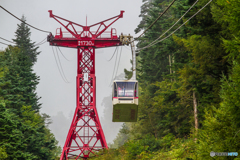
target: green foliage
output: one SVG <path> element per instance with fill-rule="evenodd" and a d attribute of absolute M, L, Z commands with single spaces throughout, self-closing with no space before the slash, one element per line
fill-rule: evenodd
<path fill-rule="evenodd" d="M 176 139 L 172 140 L 172 142 L 170 148 L 167 150 L 160 150 L 159 152 L 151 153 L 154 155 L 152 159 L 152 160 L 167 159 L 173 159 L 186 160 L 190 160 L 197 159 L 196 155 L 195 154 L 196 151 L 195 146 L 196 145 L 194 141 L 190 138 L 186 140 L 184 139 Z"/>
<path fill-rule="evenodd" d="M 141 141 L 137 140 L 132 141 L 134 140 L 130 141 L 126 143 L 125 142 L 125 146 L 127 154 L 127 159 L 131 160 L 132 159 L 136 159 L 136 156 L 141 154 L 143 152 L 147 151 L 149 146 L 144 146 Z"/>
<path fill-rule="evenodd" d="M 1 113 L 0 116 L 0 146 L 4 147 L 6 152 L 8 156 L 7 159 L 54 159 L 59 153 L 59 148 L 56 148 L 57 142 L 51 133 L 46 129 L 44 125 L 44 121 L 41 116 L 33 111 L 31 111 L 31 107 L 22 107 L 22 115 L 18 116 L 10 109 L 6 109 L 5 104 L 2 102 L 0 106 Z"/>
<path fill-rule="evenodd" d="M 2 159 L 6 159 L 8 156 L 6 152 L 6 148 L 4 148 L 0 147 L 0 158 Z"/>
<path fill-rule="evenodd" d="M 142 91 L 139 95 L 139 117 L 138 122 L 132 125 L 130 133 L 136 138 L 142 137 L 147 134 L 151 134 L 157 138 L 163 137 L 169 133 L 182 137 L 188 134 L 190 130 L 191 124 L 189 123 L 191 110 L 189 106 L 185 106 L 180 102 L 180 98 L 178 94 L 178 89 L 182 84 L 178 82 L 173 82 L 173 80 L 177 80 L 178 73 L 177 72 L 188 61 L 189 53 L 182 45 L 178 43 L 171 37 L 164 41 L 146 49 L 140 51 L 138 63 L 142 66 L 137 68 L 138 70 L 137 74 L 140 85 Z M 154 40 L 173 24 L 175 20 L 181 17 L 182 12 L 181 10 L 188 8 L 189 4 L 183 0 L 173 5 L 173 9 L 169 11 L 150 29 L 140 38 L 137 47 L 140 48 L 147 45 Z M 151 3 L 147 2 L 144 4 L 144 8 L 142 8 L 142 14 L 140 15 L 143 19 L 138 27 L 135 31 L 137 32 L 147 28 L 159 15 L 167 6 L 170 2 L 156 0 Z M 178 34 L 178 36 L 186 37 L 186 32 L 188 32 L 188 28 L 183 26 Z"/>
<path fill-rule="evenodd" d="M 13 40 L 21 50 L 22 51 L 24 55 L 28 57 L 28 60 L 31 64 L 32 66 L 37 60 L 37 56 L 40 52 L 37 51 L 38 47 L 35 46 L 35 42 L 31 42 L 30 36 L 31 36 L 30 28 L 26 24 L 22 22 L 21 24 L 18 24 L 18 27 L 15 33 L 16 34 L 15 37 L 17 38 L 13 39 Z M 26 22 L 26 19 L 23 15 L 21 19 L 21 20 L 25 22 Z"/>
<path fill-rule="evenodd" d="M 191 102 L 193 90 L 197 93 L 199 117 L 201 119 L 203 119 L 204 112 L 204 108 L 208 107 L 212 104 L 218 104 L 220 101 L 219 93 L 220 89 L 220 84 L 221 84 L 220 80 L 223 73 L 227 73 L 229 64 L 227 62 L 224 58 L 226 55 L 225 50 L 219 44 L 215 44 L 214 40 L 209 36 L 192 35 L 187 39 L 183 39 L 182 41 L 184 45 L 187 49 L 191 51 L 191 61 L 185 65 L 182 69 L 179 70 L 179 79 L 181 84 L 182 84 L 178 91 L 180 97 L 183 103 L 191 106 L 192 100 Z M 201 120 L 200 123 L 201 126 Z"/>
<path fill-rule="evenodd" d="M 24 104 L 28 106 L 28 105 L 32 106 L 33 110 L 39 111 L 38 110 L 40 109 L 40 105 L 38 101 L 39 99 L 36 93 L 36 87 L 39 82 L 39 76 L 38 76 L 34 73 L 32 68 L 35 63 L 37 60 L 37 56 L 40 52 L 37 51 L 38 47 L 36 47 L 34 42 L 31 42 L 30 36 L 31 34 L 30 29 L 26 24 L 22 22 L 18 27 L 16 31 L 16 33 L 15 37 L 17 38 L 12 40 L 17 43 L 16 47 L 17 46 L 20 50 L 20 51 L 16 56 L 17 60 L 16 62 L 16 66 L 14 66 L 14 71 L 15 69 L 20 79 L 20 81 L 17 85 L 22 88 L 22 96 L 23 94 L 22 100 L 26 103 Z M 25 17 L 23 15 L 22 20 L 22 21 L 26 21 Z"/>
<path fill-rule="evenodd" d="M 190 104 L 180 103 L 181 98 L 178 91 L 180 87 L 181 83 L 174 81 L 170 81 L 166 79 L 166 80 L 160 82 L 156 82 L 155 86 L 156 85 L 159 89 L 155 92 L 155 95 L 152 100 L 153 100 L 154 105 L 153 103 L 154 108 L 152 111 L 154 114 L 155 112 L 154 117 L 157 117 L 157 121 L 156 119 L 159 134 L 158 137 L 162 137 L 169 133 L 171 133 L 179 137 L 183 137 L 189 134 L 191 126 L 189 122 L 191 122 L 192 117 L 191 113 L 192 109 Z M 162 115 L 160 116 L 157 115 Z"/>
<path fill-rule="evenodd" d="M 217 0 L 212 2 L 171 37 L 151 47 L 141 50 L 138 57 L 137 77 L 140 83 L 139 90 L 139 115 L 137 123 L 130 123 L 122 127 L 120 134 L 127 133 L 128 139 L 123 146 L 106 153 L 112 156 L 115 155 L 115 159 L 152 159 L 156 160 L 163 159 L 239 159 L 235 157 L 209 157 L 210 151 L 221 152 L 236 152 L 240 153 L 239 138 L 240 133 L 239 129 L 240 125 L 240 104 L 239 99 L 240 95 L 240 31 L 239 33 L 240 26 L 239 19 L 240 3 L 235 0 Z M 168 12 L 150 29 L 138 40 L 137 48 L 141 48 L 149 44 L 173 24 L 195 1 L 189 0 L 181 0 L 175 2 Z M 159 15 L 166 7 L 170 1 L 154 0 L 152 1 L 143 1 L 140 17 L 143 19 L 135 30 L 136 33 L 146 29 Z M 190 17 L 206 4 L 209 0 L 202 0 L 186 15 L 181 23 Z M 199 125 L 199 129 L 195 130 L 193 107 L 193 92 L 196 99 Z M 115 139 L 116 143 L 122 137 L 120 136 Z M 104 159 L 105 154 L 98 157 Z M 127 78 L 130 73 L 125 71 Z"/>
<path fill-rule="evenodd" d="M 106 150 L 103 152 L 98 153 L 98 156 L 92 159 L 101 160 L 106 160 L 110 159 L 117 160 L 123 160 L 121 159 L 128 160 L 132 160 L 137 159 L 146 160 L 158 157 L 158 152 L 160 149 L 164 151 L 167 151 L 174 141 L 174 136 L 171 134 L 167 135 L 161 139 L 157 139 L 151 135 L 147 135 L 142 138 L 143 139 L 135 140 L 130 140 L 128 141 L 122 146 L 117 149 L 112 149 Z"/>
<path fill-rule="evenodd" d="M 6 49 L 6 51 L 0 56 L 2 57 L 0 61 L 1 68 L 3 68 L 2 72 L 3 76 L 0 79 L 1 88 L 0 89 L 0 95 L 2 99 L 6 100 L 7 107 L 10 106 L 15 109 L 19 111 L 22 106 L 23 104 L 24 106 L 22 91 L 24 90 L 19 86 L 21 79 L 21 77 L 20 77 L 18 72 L 19 68 L 16 64 L 18 60 L 17 56 L 20 52 L 20 50 L 16 47 L 10 47 Z"/>
<path fill-rule="evenodd" d="M 0 77 L 0 82 L 2 90 L 0 90 L 0 94 L 3 98 L 7 100 L 7 102 L 6 103 L 12 106 L 19 111 L 22 105 L 31 105 L 33 110 L 38 111 L 40 105 L 38 101 L 39 99 L 37 96 L 36 91 L 36 87 L 39 82 L 39 77 L 34 73 L 32 73 L 33 71 L 28 60 L 28 59 L 19 48 L 15 47 L 9 47 L 1 55 L 0 65 L 2 69 L 2 73 L 3 75 L 4 76 Z"/>
<path fill-rule="evenodd" d="M 200 132 L 198 149 L 200 157 L 207 159 L 207 155 L 204 153 L 208 150 L 227 152 L 231 151 L 240 153 L 240 147 L 239 143 L 240 138 L 239 133 L 240 122 L 239 115 L 240 109 L 239 111 L 240 102 L 239 104 L 240 88 L 240 66 L 238 63 L 234 63 L 232 74 L 230 75 L 228 81 L 227 79 L 223 79 L 222 89 L 220 93 L 222 100 L 218 108 L 212 106 L 212 110 L 206 110 L 206 119 L 204 122 L 204 127 Z"/>
<path fill-rule="evenodd" d="M 57 146 L 57 142 L 54 136 L 47 127 L 46 124 L 49 117 L 45 113 L 42 117 L 39 112 L 40 106 L 36 92 L 36 87 L 40 78 L 34 73 L 32 68 L 35 61 L 36 61 L 37 49 L 30 41 L 30 31 L 23 22 L 17 30 L 15 42 L 18 43 L 16 47 L 10 46 L 0 53 L 0 159 L 12 160 L 23 159 L 38 159 L 55 160 L 60 154 L 61 149 Z"/>
<path fill-rule="evenodd" d="M 130 137 L 129 136 L 129 125 L 130 127 L 129 123 L 123 123 L 122 127 L 119 131 L 118 135 L 116 137 L 113 141 L 113 144 L 109 144 L 109 146 L 108 144 L 109 148 L 118 148 L 122 146 Z"/>
<path fill-rule="evenodd" d="M 0 135 L 1 139 L 0 142 L 0 146 L 5 148 L 8 156 L 7 159 L 29 159 L 32 157 L 33 159 L 37 157 L 26 151 L 25 150 L 25 145 L 28 145 L 24 143 L 21 142 L 25 139 L 22 139 L 24 136 L 23 132 L 19 129 L 22 127 L 22 123 L 18 121 L 18 117 L 13 113 L 9 110 L 6 109 L 4 102 L 3 101 L 0 105 L 0 122 L 1 120 L 0 127 Z"/>

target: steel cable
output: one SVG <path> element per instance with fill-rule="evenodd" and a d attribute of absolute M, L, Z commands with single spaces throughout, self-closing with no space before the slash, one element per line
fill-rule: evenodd
<path fill-rule="evenodd" d="M 1 37 L 0 38 L 1 39 L 2 39 L 6 41 L 11 43 L 16 44 L 16 43 L 5 39 Z"/>
<path fill-rule="evenodd" d="M 24 23 L 33 28 L 42 32 L 48 33 L 52 33 L 51 32 L 42 30 L 31 25 L 20 19 L 10 12 L 3 7 L 1 5 L 0 8 L 1 8 L 14 17 L 20 21 Z"/>
<path fill-rule="evenodd" d="M 116 78 L 118 71 L 118 69 L 120 61 L 122 51 L 122 47 L 121 47 L 119 59 L 116 72 L 114 79 Z"/>
<path fill-rule="evenodd" d="M 163 16 L 167 10 L 171 7 L 176 0 L 173 0 L 171 3 L 164 11 L 151 25 L 139 36 L 132 41 L 134 41 L 141 37 L 145 32 L 149 29 L 157 22 L 159 18 Z"/>
<path fill-rule="evenodd" d="M 61 76 L 65 83 L 67 83 L 69 83 L 65 81 L 67 80 L 64 79 L 62 74 L 59 68 L 56 58 L 55 53 L 53 48 L 52 46 L 52 50 L 54 55 L 55 61 L 57 65 L 57 67 Z"/>
<path fill-rule="evenodd" d="M 39 46 L 47 42 L 48 41 L 45 41 L 40 44 L 34 46 Z"/>
<path fill-rule="evenodd" d="M 62 52 L 59 47 L 57 47 L 60 52 L 64 58 L 68 61 L 71 61 L 67 59 Z"/>
<path fill-rule="evenodd" d="M 38 43 L 33 46 L 41 45 L 47 42 L 45 41 L 46 42 L 42 42 L 47 39 L 45 37 L 45 39 Z M 6 41 L 17 45 L 18 44 L 12 41 L 10 41 L 1 37 L 0 38 L 1 39 L 2 39 Z"/>
<path fill-rule="evenodd" d="M 9 45 L 12 46 L 9 44 L 5 44 L 7 43 L 0 42 L 2 44 L 9 46 Z"/>
<path fill-rule="evenodd" d="M 117 53 L 115 61 L 114 70 L 113 68 L 112 78 L 109 85 L 110 87 L 113 80 L 114 74 L 114 73 L 116 65 L 118 52 L 118 46 L 117 49 Z"/>
<path fill-rule="evenodd" d="M 69 83 L 70 83 L 67 79 L 64 73 L 61 63 L 60 59 L 58 54 L 57 47 L 55 47 L 57 55 L 57 56 L 60 66 L 61 69 L 64 77 L 68 84 Z"/>
<path fill-rule="evenodd" d="M 157 39 L 150 43 L 150 44 L 144 47 L 137 50 L 137 53 L 139 53 L 139 51 L 144 49 L 147 48 L 148 48 L 164 40 L 169 37 L 173 34 L 178 30 L 185 24 L 194 17 L 201 11 L 210 3 L 213 1 L 211 0 L 198 11 L 186 21 L 175 30 L 166 37 L 158 41 L 157 40 Z M 161 38 L 162 35 L 161 35 L 158 39 L 160 38 Z M 196 3 L 195 1 L 194 5 Z M 164 32 L 163 36 L 165 34 Z"/>
<path fill-rule="evenodd" d="M 48 41 L 44 41 L 48 38 L 47 37 L 45 38 L 41 41 L 36 44 L 35 45 L 35 46 L 40 45 L 41 45 L 47 42 Z"/>
<path fill-rule="evenodd" d="M 137 49 L 140 50 L 145 48 L 149 48 L 147 47 L 149 46 L 158 40 L 163 36 L 177 24 L 187 13 L 191 10 L 193 6 L 195 6 L 198 1 L 198 0 L 183 14 L 177 21 L 178 22 L 176 22 L 166 31 L 155 40 L 146 46 L 142 48 Z"/>
<path fill-rule="evenodd" d="M 115 54 L 118 47 L 116 47 L 114 53 L 110 59 L 106 61 L 111 61 Z"/>

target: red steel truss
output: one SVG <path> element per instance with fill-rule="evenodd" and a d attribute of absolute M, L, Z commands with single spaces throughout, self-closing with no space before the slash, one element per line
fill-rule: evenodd
<path fill-rule="evenodd" d="M 62 18 L 53 14 L 50 9 L 50 17 L 53 18 L 63 26 L 68 32 L 64 32 L 60 29 L 57 29 L 57 33 L 54 37 L 51 33 L 48 37 L 48 40 L 51 46 L 60 46 L 64 47 L 77 48 L 77 52 L 78 56 L 77 61 L 77 81 L 76 85 L 77 91 L 77 104 L 73 119 L 63 148 L 60 160 L 79 159 L 81 158 L 86 159 L 92 156 L 95 156 L 96 152 L 100 150 L 108 147 L 106 141 L 99 119 L 96 107 L 96 88 L 95 65 L 95 49 L 98 48 L 108 47 L 121 45 L 120 40 L 116 34 L 116 30 L 111 28 L 111 31 L 106 31 L 108 27 L 120 18 L 122 18 L 124 11 L 121 11 L 119 15 L 89 26 L 84 26 Z M 90 30 L 94 27 L 98 29 L 95 31 Z M 81 31 L 77 31 L 75 27 L 79 27 Z"/>

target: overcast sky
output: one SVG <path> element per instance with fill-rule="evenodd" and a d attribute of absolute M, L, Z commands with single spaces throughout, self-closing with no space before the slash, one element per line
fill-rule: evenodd
<path fill-rule="evenodd" d="M 120 9 L 125 11 L 123 18 L 121 18 L 110 27 L 117 29 L 117 35 L 129 33 L 135 37 L 134 30 L 140 22 L 141 18 L 139 18 L 140 8 L 142 4 L 142 0 L 68 0 L 41 0 L 36 1 L 30 0 L 1 0 L 0 5 L 21 19 L 22 14 L 26 17 L 28 23 L 38 28 L 52 32 L 55 36 L 56 30 L 61 25 L 52 18 L 50 18 L 48 10 L 53 10 L 53 14 L 83 25 L 86 25 L 86 15 L 88 20 L 88 25 L 90 25 L 109 18 L 120 14 Z M 59 55 L 64 72 L 67 78 L 70 83 L 65 83 L 61 77 L 56 64 L 52 51 L 52 48 L 47 42 L 40 46 L 38 51 L 41 51 L 34 69 L 37 75 L 40 76 L 40 83 L 37 88 L 38 96 L 43 97 L 39 100 L 42 104 L 41 113 L 45 113 L 56 119 L 50 127 L 58 140 L 63 142 L 61 144 L 65 141 L 65 137 L 56 135 L 58 131 L 56 126 L 61 127 L 61 122 L 55 117 L 65 116 L 62 120 L 67 118 L 68 120 L 63 128 L 69 128 L 76 105 L 76 79 L 77 49 L 61 48 L 62 52 L 70 61 L 66 61 L 61 55 Z M 116 47 L 110 47 L 112 48 L 96 49 L 96 72 L 97 86 L 96 103 L 98 112 L 100 119 L 103 115 L 104 107 L 102 102 L 104 97 L 111 95 L 111 88 L 109 85 L 111 82 L 114 64 L 115 62 L 115 57 L 109 62 L 106 60 L 110 59 Z M 14 38 L 17 25 L 21 22 L 16 19 L 0 8 L 0 37 L 10 40 Z M 130 47 L 128 46 L 122 48 L 122 55 L 120 59 L 120 63 L 117 75 L 123 73 L 123 68 L 130 69 L 131 65 L 130 64 L 131 54 Z M 36 30 L 31 27 L 31 39 L 35 42 L 39 42 L 46 38 L 48 34 Z M 4 50 L 7 46 L 0 44 L 0 50 Z M 111 142 L 113 138 L 106 137 L 107 142 Z M 102 124 L 103 128 L 107 128 L 106 124 Z M 116 130 L 112 134 L 116 136 L 117 132 Z M 0 39 L 0 42 L 9 43 Z M 63 135 L 67 135 L 68 129 L 65 132 Z"/>

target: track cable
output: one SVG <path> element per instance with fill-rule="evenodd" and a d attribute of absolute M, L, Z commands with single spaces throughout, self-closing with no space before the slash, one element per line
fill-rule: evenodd
<path fill-rule="evenodd" d="M 135 37 L 133 41 L 134 41 L 138 39 L 149 29 L 162 17 L 173 4 L 176 0 L 173 0 L 171 3 L 164 11 L 151 25 L 145 30 L 144 31 L 143 33 L 136 38 Z"/>
<path fill-rule="evenodd" d="M 31 25 L 22 20 L 13 14 L 9 11 L 4 8 L 5 7 L 0 6 L 0 8 L 1 8 L 8 13 L 20 21 L 35 29 L 39 31 L 47 33 L 52 33 L 49 31 L 42 30 Z"/>
<path fill-rule="evenodd" d="M 116 72 L 114 79 L 114 81 L 116 77 L 118 72 L 118 69 L 120 61 L 122 50 L 122 46 L 121 48 L 119 58 L 119 59 Z"/>
<path fill-rule="evenodd" d="M 106 61 L 111 61 L 115 54 L 118 47 L 118 45 L 115 49 L 114 53 L 110 59 Z"/>
<path fill-rule="evenodd" d="M 66 58 L 62 52 L 59 47 L 57 47 L 60 52 L 64 58 L 68 61 L 70 61 L 70 60 Z"/>
<path fill-rule="evenodd" d="M 169 37 L 173 34 L 178 30 L 185 24 L 194 17 L 201 11 L 209 4 L 213 1 L 211 0 L 206 4 L 199 10 L 186 21 L 175 30 L 167 36 L 165 38 L 161 39 L 160 38 L 166 33 L 168 33 L 166 32 L 170 30 L 170 29 L 168 30 L 158 38 L 152 42 L 148 45 L 139 49 L 136 50 L 136 53 L 140 53 L 138 52 L 144 49 L 148 48 L 160 42 L 161 42 Z M 195 5 L 198 0 L 189 8 L 188 12 L 194 5 Z M 183 16 L 174 24 L 175 25 Z M 172 25 L 171 29 L 173 27 Z M 161 40 L 158 40 L 159 39 Z"/>
<path fill-rule="evenodd" d="M 41 41 L 34 45 L 37 46 L 42 45 L 43 44 L 47 42 L 47 40 L 46 42 L 47 37 L 45 38 Z"/>
<path fill-rule="evenodd" d="M 2 39 L 6 41 L 11 43 L 16 44 L 16 43 L 8 40 L 1 37 L 0 38 L 1 39 Z"/>
<path fill-rule="evenodd" d="M 57 65 L 58 70 L 62 78 L 65 83 L 70 83 L 68 82 L 64 79 L 62 74 L 59 68 L 59 66 L 57 62 L 57 61 L 53 47 L 52 45 L 53 56 L 54 54 L 55 61 Z"/>
<path fill-rule="evenodd" d="M 119 47 L 117 47 L 117 52 L 115 62 L 113 71 L 112 75 L 112 79 L 111 80 L 109 86 L 111 86 L 113 79 L 116 65 L 117 60 L 118 50 Z"/>
<path fill-rule="evenodd" d="M 63 70 L 60 59 L 58 54 L 57 47 L 55 47 L 57 55 L 57 56 L 60 66 L 61 69 L 64 77 L 68 84 L 69 83 L 70 83 L 66 77 Z"/>
<path fill-rule="evenodd" d="M 10 45 L 11 47 L 12 45 L 1 42 L 0 43 L 8 46 Z"/>

